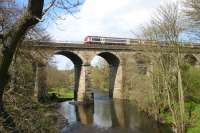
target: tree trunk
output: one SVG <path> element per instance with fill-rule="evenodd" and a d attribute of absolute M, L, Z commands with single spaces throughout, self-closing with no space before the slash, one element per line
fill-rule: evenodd
<path fill-rule="evenodd" d="M 9 128 L 10 131 L 11 129 L 13 133 L 17 133 L 18 132 L 15 127 L 15 124 L 11 116 L 5 111 L 4 107 L 3 98 L 4 90 L 9 80 L 9 76 L 8 71 L 12 61 L 13 57 L 18 46 L 18 45 L 30 27 L 35 25 L 38 23 L 42 16 L 42 12 L 43 8 L 44 0 L 29 0 L 27 9 L 26 10 L 22 16 L 18 19 L 14 25 L 7 33 L 2 36 L 1 35 L 3 46 L 1 53 L 2 51 L 2 57 L 0 61 L 0 118 L 1 116 L 4 120 L 4 126 L 5 128 Z"/>
<path fill-rule="evenodd" d="M 44 0 L 29 0 L 27 9 L 21 17 L 22 18 L 19 18 L 12 28 L 4 35 L 3 36 L 3 43 L 2 54 L 2 58 L 0 62 L 0 104 L 3 105 L 2 103 L 3 101 L 2 99 L 5 87 L 8 82 L 8 71 L 13 58 L 13 56 L 15 52 L 18 45 L 26 33 L 28 29 L 32 26 L 36 25 L 38 23 L 42 16 L 42 12 L 43 8 Z"/>
<path fill-rule="evenodd" d="M 181 128 L 180 126 L 181 133 L 184 133 L 185 131 L 185 125 L 184 116 L 185 112 L 184 97 L 184 93 L 182 83 L 182 78 L 181 74 L 180 61 L 181 60 L 179 46 L 177 49 L 177 55 L 178 53 L 177 59 L 177 63 L 178 79 L 178 94 L 179 100 L 180 116 L 180 124 Z"/>
<path fill-rule="evenodd" d="M 16 68 L 15 62 L 16 64 L 16 59 L 14 58 L 11 64 L 10 69 L 10 91 L 12 91 L 16 89 L 16 69 L 15 66 Z"/>

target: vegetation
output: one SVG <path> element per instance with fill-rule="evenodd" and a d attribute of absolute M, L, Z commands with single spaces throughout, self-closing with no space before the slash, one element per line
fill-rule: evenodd
<path fill-rule="evenodd" d="M 189 32 L 192 38 L 190 39 L 195 40 L 199 40 L 200 36 L 200 10 L 199 11 L 200 5 L 200 1 L 198 0 L 184 0 L 184 4 L 183 2 L 185 8 L 184 9 L 185 14 L 186 18 L 189 23 L 188 22 L 188 26 L 187 29 L 191 32 Z"/>
<path fill-rule="evenodd" d="M 186 109 L 190 110 L 192 105 L 192 109 L 191 113 L 189 110 L 188 113 L 189 113 L 188 116 L 189 117 L 188 120 L 190 124 L 187 129 L 187 133 L 198 133 L 200 130 L 200 104 L 195 104 L 197 103 L 190 102 L 190 103 L 186 103 L 186 105 L 188 104 L 189 107 Z"/>
<path fill-rule="evenodd" d="M 60 125 L 54 124 L 59 122 L 59 117 L 61 117 L 57 111 L 57 105 L 54 103 L 39 103 L 34 95 L 34 81 L 35 77 L 34 68 L 32 64 L 33 63 L 31 59 L 31 52 L 29 51 L 30 55 L 28 57 L 24 56 L 25 52 L 27 56 L 26 51 L 21 50 L 17 51 L 19 52 L 17 58 L 16 56 L 13 65 L 12 63 L 12 68 L 10 71 L 12 75 L 11 81 L 8 85 L 5 90 L 4 98 L 4 102 L 5 110 L 4 115 L 0 117 L 0 132 L 9 132 L 9 130 L 13 130 L 13 125 L 10 126 L 10 119 L 14 122 L 16 127 L 15 131 L 22 132 L 27 132 L 31 133 L 38 132 L 50 132 L 55 133 L 53 132 L 58 132 L 59 126 Z M 6 118 L 7 121 L 3 118 L 4 116 L 9 118 Z"/>
<path fill-rule="evenodd" d="M 107 62 L 102 59 L 100 61 L 99 59 L 99 64 L 97 66 L 93 67 L 92 68 L 91 73 L 90 77 L 91 75 L 91 87 L 97 89 L 103 90 L 104 91 L 108 91 L 109 89 L 108 82 L 109 84 L 109 67 Z"/>
<path fill-rule="evenodd" d="M 55 94 L 57 98 L 66 98 L 73 99 L 74 97 L 74 91 L 69 89 L 63 88 L 50 88 L 48 91 L 48 92 L 50 95 Z"/>
<path fill-rule="evenodd" d="M 48 79 L 47 77 L 48 92 L 49 94 L 54 95 L 54 93 L 57 98 L 74 98 L 74 90 L 73 92 L 74 86 L 74 74 L 73 70 L 58 70 L 55 65 L 54 65 L 51 63 L 50 62 L 47 71 Z"/>
<path fill-rule="evenodd" d="M 73 70 L 57 70 L 56 66 L 52 65 L 49 65 L 47 69 L 47 73 L 48 77 L 47 80 L 48 88 L 69 88 L 74 85 L 74 74 Z"/>
<path fill-rule="evenodd" d="M 25 8 L 21 9 L 17 6 L 14 0 L 10 1 L 6 1 L 2 0 L 4 1 L 0 1 L 1 6 L 0 7 L 0 67 L 0 132 L 42 132 L 58 132 L 55 124 L 57 116 L 53 116 L 52 113 L 53 111 L 57 115 L 55 108 L 52 110 L 50 105 L 46 105 L 35 103 L 37 97 L 33 97 L 34 95 L 35 75 L 33 66 L 38 66 L 34 63 L 42 60 L 37 58 L 33 57 L 31 51 L 27 52 L 20 48 L 20 45 L 24 38 L 29 39 L 33 39 L 38 40 L 40 36 L 44 41 L 46 38 L 42 32 L 44 30 L 34 30 L 33 27 L 40 22 L 42 18 L 47 17 L 47 14 L 52 17 L 52 10 L 57 14 L 57 10 L 54 10 L 58 7 L 60 13 L 61 9 L 71 13 L 77 10 L 73 9 L 82 4 L 78 1 L 76 1 L 72 4 L 65 1 L 59 2 L 62 0 L 52 0 L 47 2 L 44 0 L 28 0 Z M 55 17 L 57 16 L 53 15 Z"/>
<path fill-rule="evenodd" d="M 53 103 L 44 104 L 36 102 L 34 98 L 30 96 L 27 96 L 29 89 L 24 89 L 24 92 L 9 91 L 6 91 L 6 93 L 4 97 L 5 99 L 5 105 L 6 109 L 10 114 L 14 120 L 15 123 L 20 132 L 24 132 L 33 133 L 37 132 L 48 133 L 52 133 L 59 132 L 59 127 L 62 127 L 58 124 L 60 120 L 58 119 L 61 117 L 57 111 L 57 105 Z M 0 132 L 5 133 L 7 133 L 7 128 L 9 129 L 10 127 L 5 128 L 2 124 L 0 124 Z M 4 124 L 4 119 L 0 119 L 0 122 Z"/>
<path fill-rule="evenodd" d="M 198 99 L 200 100 L 200 89 L 199 91 L 200 87 L 200 81 L 198 80 L 200 77 L 200 69 L 192 66 L 190 65 L 186 65 L 185 67 L 184 65 L 183 72 L 183 83 L 185 91 L 185 95 L 186 99 L 188 97 L 189 100 L 193 100 L 190 98 L 196 99 L 197 101 L 195 102 L 198 102 Z"/>
<path fill-rule="evenodd" d="M 189 133 L 198 133 L 200 130 L 200 126 L 199 128 L 200 122 L 199 120 L 200 116 L 200 103 L 196 103 L 192 101 L 189 101 L 185 102 L 185 108 L 186 112 L 185 115 L 186 131 L 184 132 Z M 160 114 L 161 120 L 162 118 L 165 122 L 166 123 L 171 124 L 173 123 L 172 114 L 170 112 L 162 111 Z"/>
<path fill-rule="evenodd" d="M 160 120 L 162 117 L 167 122 L 171 124 L 173 128 L 173 131 L 177 133 L 192 132 L 191 125 L 197 125 L 198 121 L 197 121 L 192 118 L 194 113 L 198 116 L 199 112 L 198 111 L 199 103 L 198 101 L 199 97 L 198 93 L 199 83 L 196 78 L 198 78 L 199 74 L 199 68 L 194 67 L 195 63 L 191 63 L 193 59 L 192 55 L 188 63 L 180 53 L 180 50 L 181 34 L 185 34 L 189 31 L 192 31 L 194 33 L 198 33 L 199 27 L 199 15 L 195 14 L 195 13 L 199 12 L 199 0 L 185 0 L 186 8 L 186 14 L 180 13 L 182 12 L 177 3 L 171 4 L 166 4 L 160 7 L 157 12 L 148 25 L 143 27 L 143 37 L 147 39 L 153 40 L 164 41 L 168 45 L 174 48 L 175 52 L 168 53 L 161 50 L 159 56 L 154 56 L 150 57 L 155 59 L 153 63 L 152 61 L 153 69 L 150 77 L 152 81 L 152 85 L 151 89 L 145 92 L 148 98 L 147 106 L 141 105 L 139 102 L 138 104 L 148 112 L 153 115 L 155 119 Z M 189 24 L 184 21 L 186 15 L 187 19 L 191 20 Z M 196 131 L 198 132 L 198 125 Z M 194 34 L 190 35 L 193 37 Z M 153 51 L 151 54 L 153 55 Z"/>
<path fill-rule="evenodd" d="M 149 24 L 142 28 L 143 31 L 142 38 L 152 40 L 164 41 L 168 45 L 175 49 L 174 53 L 167 53 L 161 50 L 158 57 L 152 53 L 146 56 L 140 53 L 133 55 L 130 60 L 124 57 L 125 73 L 126 77 L 124 77 L 125 87 L 124 95 L 131 99 L 135 100 L 139 107 L 153 116 L 156 120 L 166 122 L 172 125 L 174 132 L 179 133 L 196 133 L 200 132 L 200 81 L 200 69 L 196 67 L 193 63 L 185 61 L 180 53 L 180 48 L 181 35 L 189 32 L 192 38 L 199 40 L 200 34 L 200 0 L 184 0 L 184 10 L 180 9 L 176 3 L 172 4 L 167 4 L 159 8 Z M 43 0 L 29 0 L 26 8 L 22 9 L 17 8 L 15 4 L 11 2 L 4 8 L 0 7 L 1 12 L 0 25 L 0 37 L 1 41 L 0 48 L 0 111 L 0 132 L 47 132 L 59 132 L 56 124 L 58 116 L 55 109 L 55 104 L 45 104 L 39 103 L 34 96 L 34 86 L 36 86 L 35 75 L 35 69 L 33 66 L 39 65 L 35 62 L 40 62 L 42 57 L 33 57 L 33 52 L 20 49 L 20 44 L 24 38 L 28 39 L 43 40 L 48 40 L 49 36 L 42 33 L 41 27 L 37 27 L 33 31 L 33 27 L 40 22 L 44 15 L 52 14 L 51 10 L 58 8 L 67 10 L 67 12 L 72 13 L 71 9 L 73 9 L 80 5 L 79 1 L 73 4 L 58 0 L 49 1 L 48 7 Z M 49 76 L 47 81 L 49 86 L 49 94 L 56 93 L 58 97 L 73 97 L 72 90 L 68 89 L 73 83 L 73 73 L 70 71 L 58 71 L 54 66 L 49 66 L 48 72 Z M 95 88 L 108 88 L 108 68 L 103 62 L 100 67 L 93 68 L 92 76 L 92 86 Z M 154 62 L 149 60 L 154 57 Z M 102 79 L 106 82 L 101 82 Z"/>

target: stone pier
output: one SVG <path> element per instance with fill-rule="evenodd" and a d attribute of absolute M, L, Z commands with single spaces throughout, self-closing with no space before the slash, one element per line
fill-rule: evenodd
<path fill-rule="evenodd" d="M 90 98 L 90 94 L 88 94 L 88 93 L 90 86 L 90 79 L 89 77 L 90 73 L 90 69 L 89 71 L 90 67 L 90 64 L 84 64 L 81 66 L 80 73 L 79 84 L 77 96 L 77 101 L 83 102 L 86 101 L 91 100 Z"/>
<path fill-rule="evenodd" d="M 124 98 L 123 95 L 123 68 L 121 64 L 117 67 L 113 67 L 113 73 L 116 73 L 114 77 L 112 78 L 115 78 L 114 83 L 113 98 L 116 99 L 123 99 Z"/>
<path fill-rule="evenodd" d="M 47 82 L 47 70 L 46 65 L 38 63 L 34 63 L 36 64 L 33 64 L 33 69 L 35 73 L 35 79 L 34 92 L 34 96 L 36 99 L 37 100 L 44 100 L 44 98 L 48 97 Z"/>

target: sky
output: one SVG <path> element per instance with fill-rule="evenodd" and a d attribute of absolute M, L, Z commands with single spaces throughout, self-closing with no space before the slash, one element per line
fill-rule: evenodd
<path fill-rule="evenodd" d="M 168 2 L 174 2 L 178 0 L 85 0 L 84 4 L 80 8 L 79 12 L 72 15 L 68 14 L 61 14 L 62 18 L 66 18 L 63 20 L 58 19 L 56 22 L 50 24 L 48 31 L 53 38 L 53 40 L 60 41 L 77 41 L 75 42 L 83 41 L 86 36 L 89 35 L 107 36 L 114 37 L 122 37 L 133 38 L 139 31 L 140 27 L 148 22 L 158 6 L 162 4 Z M 54 56 L 53 59 L 57 64 L 58 69 L 73 68 L 71 62 L 64 57 L 60 56 Z M 94 65 L 97 61 L 96 57 L 92 63 Z"/>
<path fill-rule="evenodd" d="M 82 41 L 88 35 L 110 36 L 117 37 L 134 37 L 134 32 L 135 34 L 139 30 L 140 26 L 148 22 L 157 7 L 161 4 L 168 2 L 177 1 L 175 0 L 86 0 L 81 7 L 79 12 L 73 15 L 63 13 L 61 16 L 66 20 L 58 20 L 54 23 L 52 23 L 48 29 L 54 40 L 65 41 Z"/>

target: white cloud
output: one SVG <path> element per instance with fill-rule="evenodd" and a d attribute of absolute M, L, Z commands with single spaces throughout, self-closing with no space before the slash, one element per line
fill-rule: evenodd
<path fill-rule="evenodd" d="M 49 32 L 53 35 L 55 40 L 63 40 L 82 41 L 85 36 L 90 35 L 111 36 L 130 37 L 134 35 L 129 30 L 135 31 L 141 24 L 143 24 L 148 21 L 154 11 L 156 7 L 158 7 L 161 3 L 169 1 L 177 1 L 175 0 L 121 0 L 86 0 L 78 14 L 75 14 L 78 18 L 68 15 L 63 15 L 67 20 L 57 20 L 58 26 L 53 25 L 49 28 Z"/>
<path fill-rule="evenodd" d="M 84 37 L 88 35 L 110 36 L 117 37 L 134 37 L 133 33 L 131 31 L 137 32 L 137 29 L 143 24 L 147 23 L 151 17 L 157 7 L 164 2 L 170 2 L 178 0 L 86 0 L 81 9 L 79 13 L 74 15 L 79 18 L 78 19 L 72 16 L 68 15 L 63 15 L 67 20 L 57 20 L 59 30 L 55 25 L 50 25 L 49 32 L 51 33 L 55 40 L 66 41 L 66 40 L 75 41 L 83 41 Z"/>
<path fill-rule="evenodd" d="M 58 70 L 62 70 L 66 69 L 69 70 L 73 69 L 74 66 L 71 60 L 64 56 L 60 55 L 55 55 L 51 58 L 51 62 L 49 63 L 55 64 Z"/>

